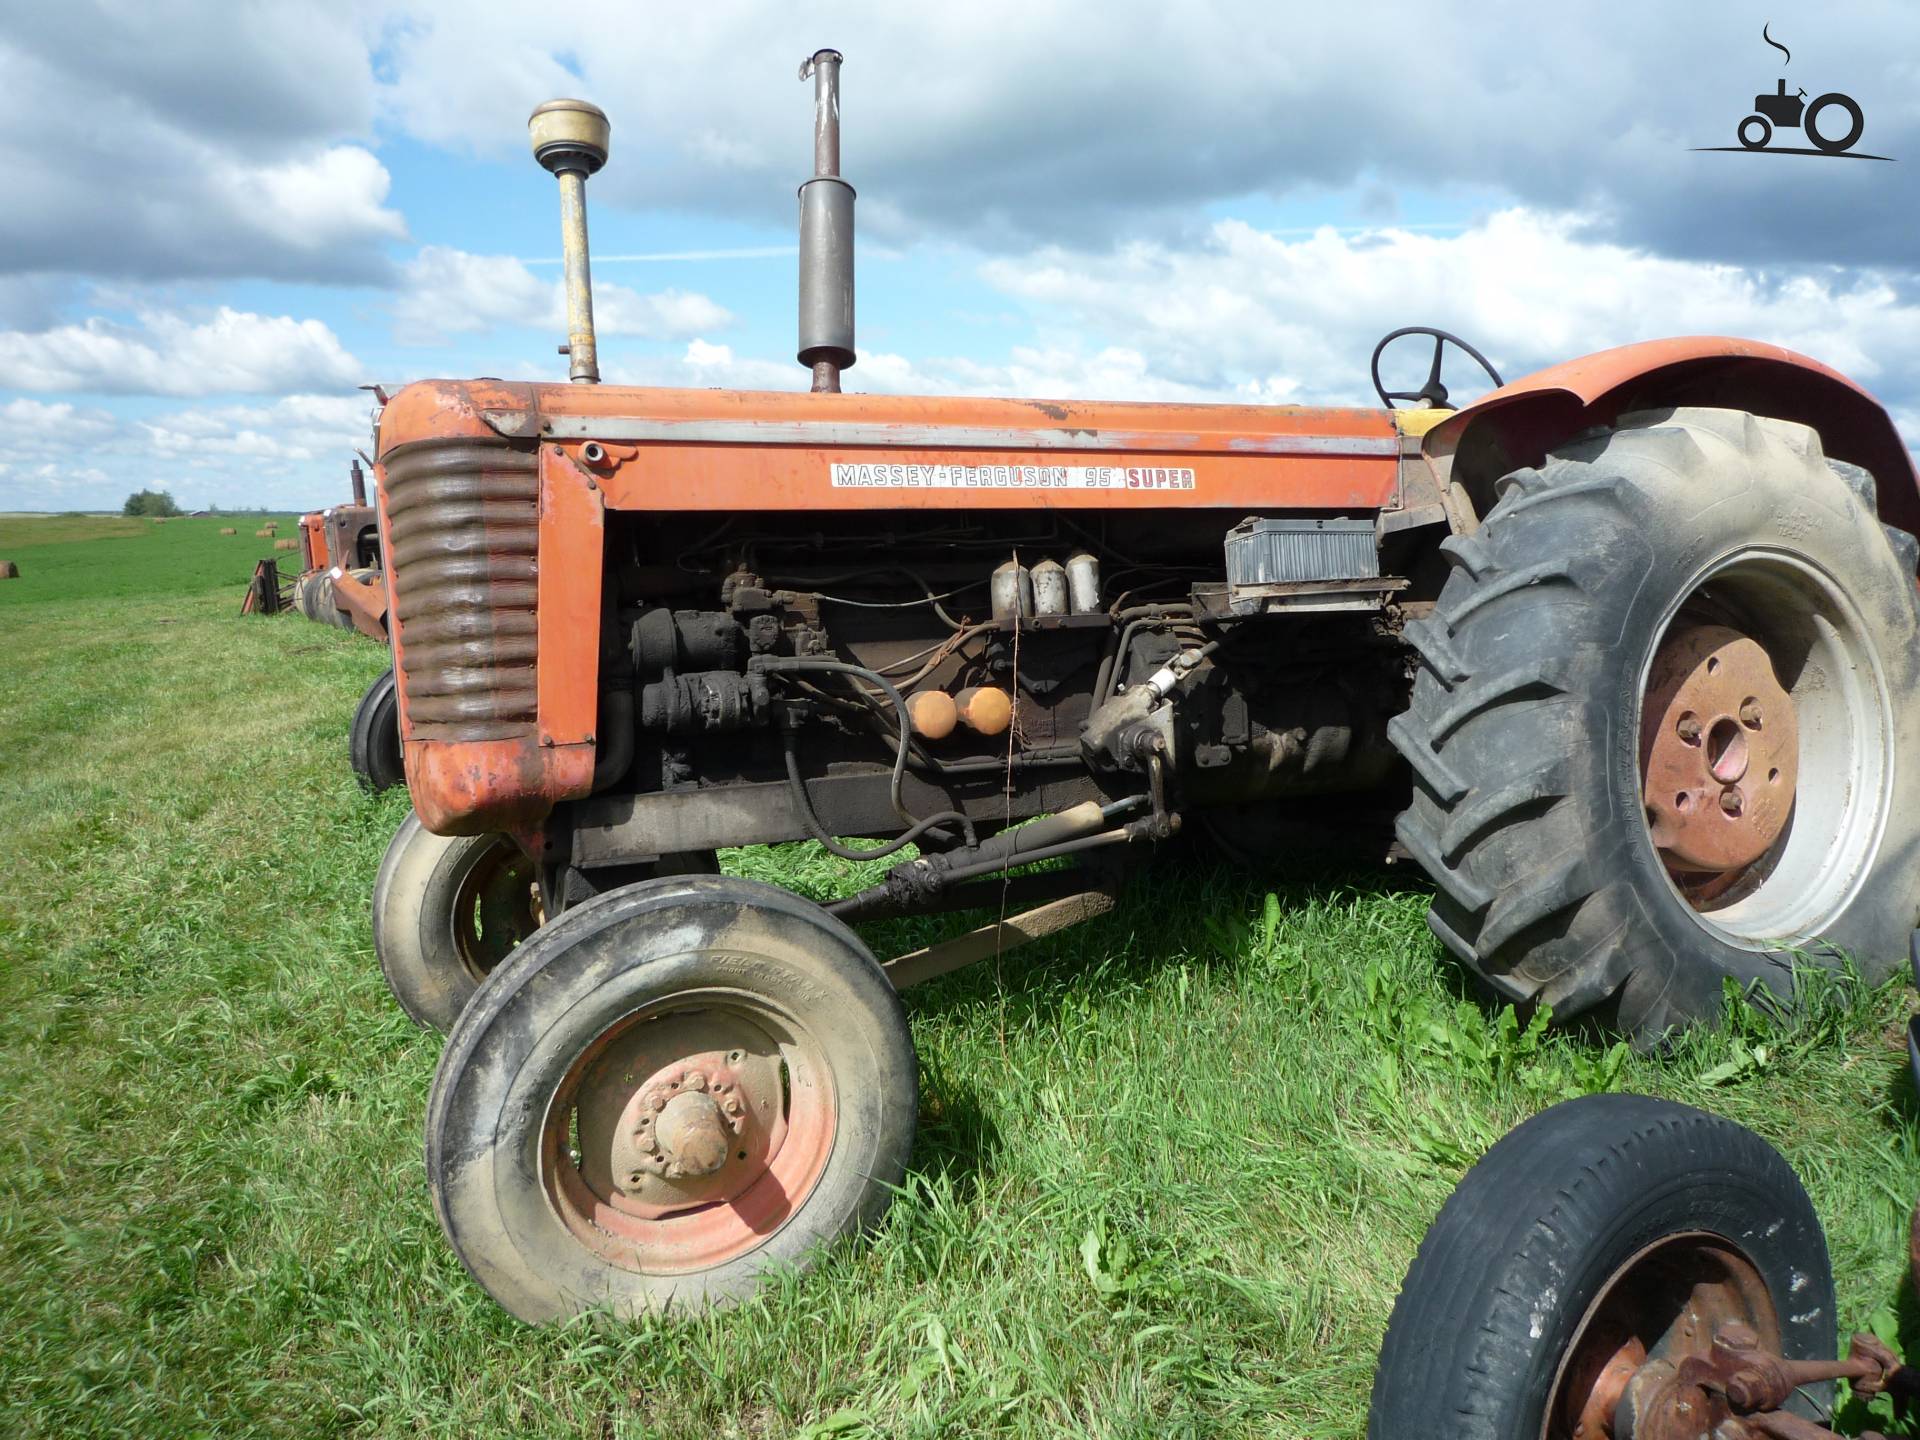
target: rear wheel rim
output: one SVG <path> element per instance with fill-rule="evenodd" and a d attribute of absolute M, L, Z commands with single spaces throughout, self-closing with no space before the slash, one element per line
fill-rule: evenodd
<path fill-rule="evenodd" d="M 1662 624 L 1641 676 L 1638 714 L 1639 778 L 1648 839 L 1675 892 L 1698 923 L 1719 938 L 1753 949 L 1813 938 L 1846 909 L 1866 878 L 1891 806 L 1893 724 L 1888 684 L 1858 611 L 1832 577 L 1797 555 L 1755 548 L 1724 557 L 1688 585 Z M 1745 674 L 1738 695 L 1705 670 L 1715 661 Z M 1716 848 L 1710 828 L 1739 833 L 1739 842 Z M 1690 793 L 1693 815 L 1683 815 L 1679 801 Z"/>
<path fill-rule="evenodd" d="M 1605 1440 L 1613 1434 L 1613 1417 L 1635 1374 L 1651 1362 L 1675 1366 L 1688 1357 L 1708 1357 L 1720 1327 L 1733 1322 L 1751 1327 L 1762 1348 L 1777 1353 L 1781 1342 L 1780 1320 L 1769 1289 L 1752 1263 L 1724 1238 L 1705 1232 L 1687 1232 L 1662 1238 L 1633 1255 L 1609 1276 L 1581 1319 L 1557 1369 L 1540 1429 L 1541 1440 Z"/>
<path fill-rule="evenodd" d="M 542 1187 L 553 1213 L 579 1243 L 612 1267 L 648 1275 L 682 1274 L 711 1269 L 759 1248 L 803 1205 L 822 1177 L 833 1148 L 838 1110 L 833 1075 L 823 1048 L 784 1007 L 747 992 L 717 989 L 682 993 L 623 1017 L 593 1040 L 557 1087 L 544 1120 L 539 1146 Z"/>

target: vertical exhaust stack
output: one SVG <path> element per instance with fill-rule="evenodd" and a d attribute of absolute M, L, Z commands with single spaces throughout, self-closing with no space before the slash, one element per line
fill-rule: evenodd
<path fill-rule="evenodd" d="M 822 48 L 801 64 L 800 79 L 814 79 L 814 177 L 799 188 L 799 363 L 812 369 L 812 391 L 839 393 L 841 371 L 854 365 L 854 189 L 840 177 L 839 71 L 844 57 L 837 51 Z"/>
<path fill-rule="evenodd" d="M 356 506 L 365 507 L 367 500 L 365 473 L 358 458 L 350 462 L 350 477 L 353 502 Z"/>
<path fill-rule="evenodd" d="M 535 160 L 558 178 L 561 194 L 562 242 L 569 341 L 559 352 L 569 356 L 571 381 L 586 384 L 600 383 L 593 315 L 584 181 L 601 168 L 609 155 L 610 123 L 604 111 L 588 102 L 574 99 L 557 99 L 537 106 L 527 122 Z"/>

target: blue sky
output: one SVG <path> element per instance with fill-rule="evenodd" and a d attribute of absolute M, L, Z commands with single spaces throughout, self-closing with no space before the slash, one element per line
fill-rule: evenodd
<path fill-rule="evenodd" d="M 1364 404 L 1373 339 L 1401 323 L 1457 328 L 1512 376 L 1610 343 L 1700 331 L 1750 335 L 1804 349 L 1862 379 L 1920 436 L 1920 293 L 1912 244 L 1920 178 L 1920 11 L 1910 5 L 1606 4 L 1153 5 L 645 4 L 80 2 L 13 14 L 0 46 L 0 509 L 110 508 L 141 485 L 168 487 L 185 504 L 312 506 L 339 498 L 351 446 L 367 443 L 365 382 L 468 373 L 561 379 L 555 187 L 525 153 L 526 112 L 554 94 L 584 94 L 613 116 L 613 161 L 589 187 L 605 374 L 626 383 L 802 388 L 794 347 L 793 189 L 810 164 L 810 103 L 797 62 L 819 44 L 844 50 L 845 172 L 860 191 L 859 361 L 849 389 Z M 1814 95 L 1844 89 L 1868 115 L 1860 148 L 1897 163 L 1709 153 L 1782 75 Z M 1762 21 L 1794 50 L 1787 62 L 1760 40 Z"/>

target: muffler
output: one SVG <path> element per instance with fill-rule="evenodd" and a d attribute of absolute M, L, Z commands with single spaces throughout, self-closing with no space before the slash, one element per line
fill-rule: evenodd
<path fill-rule="evenodd" d="M 811 369 L 813 392 L 839 392 L 841 371 L 854 365 L 854 189 L 840 177 L 839 70 L 844 58 L 837 50 L 821 49 L 801 64 L 800 79 L 814 79 L 814 177 L 799 188 L 799 269 L 798 362 Z"/>

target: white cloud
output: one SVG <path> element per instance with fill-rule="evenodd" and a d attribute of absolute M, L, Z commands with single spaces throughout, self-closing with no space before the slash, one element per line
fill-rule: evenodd
<path fill-rule="evenodd" d="M 279 462 L 332 461 L 344 467 L 354 449 L 371 449 L 371 402 L 366 396 L 291 395 L 265 406 L 226 406 L 177 412 L 141 425 L 152 453 L 205 465 L 231 456 Z"/>
<path fill-rule="evenodd" d="M 254 218 L 261 236 L 279 243 L 292 253 L 313 253 L 383 238 L 404 239 L 407 227 L 398 212 L 385 208 L 391 182 L 388 173 L 370 151 L 356 146 L 334 146 L 313 154 L 266 166 L 221 165 L 210 178 L 230 203 L 232 212 Z"/>
<path fill-rule="evenodd" d="M 208 318 L 197 321 L 177 312 L 149 310 L 139 314 L 137 326 L 118 325 L 101 316 L 41 331 L 0 331 L 0 388 L 29 391 L 190 396 L 230 393 L 267 393 L 356 385 L 362 369 L 326 324 L 318 320 L 255 314 L 221 306 Z"/>
<path fill-rule="evenodd" d="M 1508 378 L 1599 348 L 1665 335 L 1715 332 L 1766 340 L 1806 352 L 1863 381 L 1906 375 L 1920 365 L 1920 309 L 1882 275 L 1840 273 L 1773 277 L 1761 269 L 1661 257 L 1595 237 L 1584 217 L 1509 209 L 1453 236 L 1391 229 L 1292 238 L 1225 220 L 1189 249 L 1139 243 L 1112 254 L 1048 249 L 1026 258 L 989 260 L 981 274 L 994 289 L 1028 304 L 1042 327 L 1149 356 L 1144 371 L 1215 397 L 1266 396 L 1330 403 L 1372 403 L 1365 365 L 1375 339 L 1399 325 L 1425 323 L 1456 331 L 1486 351 Z M 1423 378 L 1427 347 L 1414 340 L 1388 357 L 1394 389 Z M 1463 395 L 1485 388 L 1466 359 L 1448 354 L 1449 377 L 1464 380 Z"/>
<path fill-rule="evenodd" d="M 255 404 L 219 404 L 174 410 L 136 421 L 67 402 L 18 397 L 0 407 L 0 509 L 117 508 L 126 495 L 140 488 L 170 489 L 184 506 L 308 508 L 340 500 L 349 492 L 345 471 L 355 449 L 370 448 L 371 398 L 361 395 L 299 393 Z M 76 444 L 84 446 L 85 464 L 75 465 Z"/>
<path fill-rule="evenodd" d="M 452 247 L 432 245 L 423 247 L 406 266 L 402 291 L 393 304 L 397 336 L 403 343 L 434 344 L 454 335 L 483 333 L 501 327 L 541 328 L 565 335 L 564 287 L 560 280 L 539 278 L 520 260 L 511 256 L 474 254 Z M 595 280 L 594 293 L 596 332 L 606 335 L 628 335 L 655 340 L 683 340 L 726 327 L 733 322 L 732 314 L 703 294 L 672 289 L 645 294 L 615 282 Z"/>
<path fill-rule="evenodd" d="M 17 456 L 24 451 L 41 447 L 68 451 L 76 443 L 96 444 L 119 434 L 123 428 L 120 420 L 110 412 L 95 408 L 84 409 L 66 401 L 46 402 L 24 397 L 16 397 L 0 405 L 0 446 L 7 454 Z"/>

